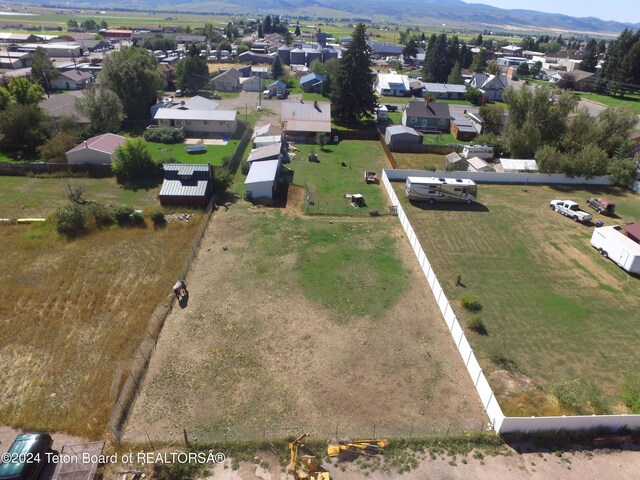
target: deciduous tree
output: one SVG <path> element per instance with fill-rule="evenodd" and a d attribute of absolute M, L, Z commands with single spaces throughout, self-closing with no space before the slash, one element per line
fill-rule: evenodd
<path fill-rule="evenodd" d="M 26 78 L 22 77 L 14 77 L 9 81 L 8 90 L 13 98 L 18 104 L 25 105 L 36 105 L 41 101 L 44 95 L 44 90 L 40 85 L 32 82 Z"/>
<path fill-rule="evenodd" d="M 144 140 L 140 138 L 129 139 L 115 151 L 112 163 L 112 170 L 120 182 L 135 182 L 145 180 L 154 176 L 158 173 L 159 167 L 152 159 L 151 155 Z"/>
<path fill-rule="evenodd" d="M 31 77 L 47 91 L 51 91 L 50 84 L 56 77 L 58 73 L 52 61 L 45 50 L 41 47 L 37 47 L 33 53 L 31 60 L 32 64 L 31 69 Z"/>
<path fill-rule="evenodd" d="M 112 91 L 103 87 L 99 89 L 93 86 L 89 86 L 85 91 L 84 98 L 80 98 L 76 100 L 76 107 L 78 111 L 90 119 L 91 123 L 89 128 L 92 133 L 100 134 L 109 132 L 114 133 L 120 128 L 124 115 L 123 108 L 120 100 L 116 94 Z"/>
<path fill-rule="evenodd" d="M 121 102 L 127 118 L 132 119 L 144 119 L 150 116 L 150 108 L 157 100 L 158 91 L 163 88 L 165 81 L 160 72 L 156 69 L 157 61 L 153 53 L 142 48 L 134 47 L 124 47 L 108 56 L 104 59 L 99 77 L 102 86 L 116 93 Z"/>

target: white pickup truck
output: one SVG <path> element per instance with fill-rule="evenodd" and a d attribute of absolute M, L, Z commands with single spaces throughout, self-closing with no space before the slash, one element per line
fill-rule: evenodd
<path fill-rule="evenodd" d="M 593 218 L 592 214 L 582 211 L 577 203 L 569 200 L 552 200 L 550 203 L 550 208 L 561 214 L 571 218 L 575 221 L 584 223 L 589 221 Z"/>

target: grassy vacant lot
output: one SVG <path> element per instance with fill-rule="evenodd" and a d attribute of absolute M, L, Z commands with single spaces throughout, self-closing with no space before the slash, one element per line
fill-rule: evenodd
<path fill-rule="evenodd" d="M 312 198 L 314 205 L 310 205 L 307 214 L 328 214 L 367 215 L 373 210 L 381 210 L 389 203 L 378 184 L 366 185 L 363 176 L 365 170 L 375 170 L 380 178 L 382 168 L 390 168 L 388 161 L 378 141 L 358 141 L 346 140 L 334 145 L 326 145 L 324 152 L 316 145 L 295 145 L 300 149 L 289 166 L 294 172 L 294 185 L 309 186 L 313 191 Z M 359 193 L 364 195 L 367 207 L 362 209 L 355 209 L 343 196 L 347 193 Z M 319 159 L 318 163 L 308 161 L 308 156 L 312 149 L 318 154 Z M 341 166 L 344 161 L 347 166 Z"/>
<path fill-rule="evenodd" d="M 289 202 L 285 211 L 238 203 L 212 217 L 201 251 L 188 278 L 190 294 L 187 309 L 174 309 L 164 328 L 141 393 L 128 424 L 126 440 L 146 441 L 147 434 L 153 439 L 174 440 L 184 429 L 201 439 L 237 439 L 284 438 L 295 431 L 311 431 L 320 438 L 340 433 L 353 436 L 366 435 L 409 434 L 413 424 L 417 433 L 442 429 L 449 420 L 453 428 L 481 428 L 483 415 L 479 404 L 432 300 L 425 295 L 426 282 L 420 276 L 395 218 L 303 217 L 299 206 Z"/>
<path fill-rule="evenodd" d="M 126 376 L 133 353 L 144 336 L 149 317 L 158 304 L 164 299 L 183 264 L 185 245 L 189 245 L 199 225 L 197 217 L 188 223 L 170 223 L 164 229 L 142 228 L 116 228 L 99 231 L 72 241 L 58 237 L 52 224 L 0 226 L 0 235 L 3 251 L 0 273 L 0 371 L 0 417 L 3 423 L 29 430 L 60 431 L 96 439 L 102 435 L 122 381 Z M 66 180 L 43 180 L 0 177 L 3 184 L 0 191 L 5 198 L 9 187 L 17 190 L 30 188 L 36 196 L 25 209 L 26 213 L 50 213 L 58 202 Z M 87 190 L 86 198 L 103 200 L 120 198 L 121 191 L 107 180 L 99 180 L 106 183 Z M 127 203 L 137 206 L 149 206 L 155 203 L 155 192 L 138 191 L 130 194 Z M 13 199 L 19 207 L 21 196 Z M 53 188 L 50 183 L 58 182 L 59 188 Z M 11 181 L 18 183 L 15 189 L 10 185 Z"/>
<path fill-rule="evenodd" d="M 528 376 L 543 389 L 527 393 L 527 387 L 509 376 L 506 387 L 500 373 L 489 377 L 507 413 L 519 415 L 625 411 L 620 401 L 620 389 L 625 376 L 640 370 L 640 358 L 636 354 L 640 325 L 638 321 L 640 280 L 629 275 L 612 262 L 601 257 L 588 243 L 594 226 L 579 224 L 549 209 L 549 201 L 555 198 L 576 200 L 584 205 L 584 200 L 593 194 L 604 195 L 615 200 L 620 218 L 611 220 L 594 213 L 594 220 L 603 220 L 608 224 L 637 220 L 640 215 L 640 200 L 637 196 L 614 189 L 595 189 L 536 186 L 532 187 L 479 185 L 480 205 L 470 209 L 455 205 L 442 205 L 435 208 L 404 202 L 407 213 L 444 288 L 463 324 L 478 315 L 484 322 L 489 335 L 469 334 L 469 339 L 487 373 L 505 368 Z M 589 397 L 590 405 L 559 404 L 549 394 L 559 382 L 577 380 L 581 386 L 571 385 L 582 395 Z M 483 308 L 479 314 L 469 314 L 459 305 L 462 294 L 476 294 Z M 454 286 L 458 274 L 465 288 Z M 396 192 L 401 193 L 403 184 L 396 184 Z"/>
<path fill-rule="evenodd" d="M 398 169 L 436 169 L 440 170 L 444 169 L 445 160 L 444 159 L 444 155 L 420 153 L 400 153 L 394 152 L 393 155 L 398 165 Z"/>
<path fill-rule="evenodd" d="M 8 218 L 31 217 L 46 217 L 68 202 L 66 189 L 66 185 L 80 185 L 85 187 L 85 198 L 107 204 L 121 205 L 141 209 L 147 209 L 158 206 L 158 197 L 159 187 L 153 189 L 133 191 L 125 189 L 118 185 L 113 178 L 100 179 L 80 178 L 37 178 L 0 176 L 0 217 Z"/>

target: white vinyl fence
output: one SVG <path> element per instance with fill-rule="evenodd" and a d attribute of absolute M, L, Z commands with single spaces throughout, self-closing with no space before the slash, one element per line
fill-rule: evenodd
<path fill-rule="evenodd" d="M 391 184 L 388 173 L 395 173 L 399 170 L 383 170 L 382 181 L 391 200 L 392 205 L 396 207 L 398 217 L 416 256 L 458 350 L 494 429 L 498 433 L 510 433 L 517 432 L 526 433 L 538 431 L 557 431 L 561 429 L 578 431 L 599 428 L 608 428 L 614 430 L 625 428 L 640 428 L 640 415 L 622 415 L 554 417 L 505 417 L 477 359 L 440 284 Z M 434 172 L 417 171 L 429 174 Z"/>
<path fill-rule="evenodd" d="M 468 179 L 481 183 L 512 184 L 564 184 L 587 185 L 613 185 L 609 176 L 601 176 L 588 179 L 581 177 L 569 178 L 562 174 L 520 173 L 486 172 L 439 171 L 417 170 L 400 170 L 386 169 L 388 180 L 393 181 L 406 180 L 407 176 L 426 177 L 440 177 Z"/>

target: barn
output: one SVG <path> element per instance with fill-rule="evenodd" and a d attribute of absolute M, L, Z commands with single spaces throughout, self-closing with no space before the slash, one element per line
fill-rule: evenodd
<path fill-rule="evenodd" d="M 66 156 L 68 164 L 111 164 L 113 155 L 118 147 L 124 144 L 126 140 L 125 137 L 109 133 L 89 138 L 72 149 L 66 152 Z"/>
<path fill-rule="evenodd" d="M 165 164 L 163 167 L 164 180 L 159 195 L 161 206 L 177 205 L 192 206 L 206 206 L 210 200 L 213 193 L 213 187 L 212 183 L 213 175 L 213 170 L 210 164 Z"/>

